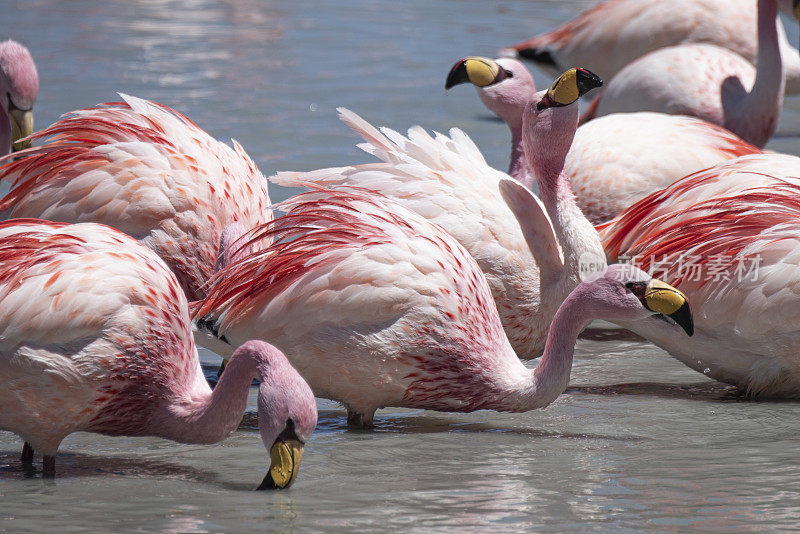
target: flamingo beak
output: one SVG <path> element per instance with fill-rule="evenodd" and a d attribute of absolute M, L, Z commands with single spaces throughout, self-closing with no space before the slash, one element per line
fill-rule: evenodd
<path fill-rule="evenodd" d="M 452 68 L 446 79 L 445 90 L 448 90 L 454 86 L 463 83 L 469 82 L 478 87 L 486 87 L 497 83 L 508 77 L 510 73 L 504 69 L 493 60 L 485 57 L 471 56 L 463 59 L 456 63 Z"/>
<path fill-rule="evenodd" d="M 273 444 L 270 451 L 271 461 L 270 467 L 258 490 L 275 489 L 285 489 L 291 486 L 294 482 L 298 474 L 303 452 L 303 448 L 304 444 L 298 440 L 290 439 L 285 441 L 279 437 Z"/>
<path fill-rule="evenodd" d="M 646 309 L 667 316 L 673 320 L 691 337 L 694 332 L 693 320 L 691 310 L 686 296 L 679 290 L 657 279 L 652 279 L 648 284 L 642 302 Z"/>
<path fill-rule="evenodd" d="M 565 106 L 574 103 L 579 98 L 590 91 L 595 88 L 602 87 L 603 83 L 599 76 L 586 69 L 580 68 L 572 68 L 565 72 L 555 80 L 553 84 L 549 87 L 542 100 L 536 107 L 540 111 L 548 107 L 554 107 Z"/>
<path fill-rule="evenodd" d="M 14 106 L 13 103 L 9 102 L 9 116 L 11 120 L 13 145 L 13 151 L 18 151 L 31 146 L 31 140 L 19 141 L 30 136 L 33 132 L 33 113 L 32 109 L 26 110 L 22 110 Z"/>

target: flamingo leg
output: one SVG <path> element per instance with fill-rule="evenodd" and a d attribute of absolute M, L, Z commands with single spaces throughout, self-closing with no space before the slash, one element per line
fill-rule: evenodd
<path fill-rule="evenodd" d="M 43 456 L 43 464 L 42 462 L 43 470 L 43 478 L 55 478 L 55 456 Z"/>
<path fill-rule="evenodd" d="M 33 462 L 34 450 L 32 446 L 27 442 L 25 442 L 22 450 L 21 457 L 21 461 L 23 465 L 27 466 L 31 466 Z"/>
<path fill-rule="evenodd" d="M 353 428 L 372 428 L 373 426 L 374 412 L 369 414 L 358 412 L 353 411 L 348 408 L 347 417 L 347 423 L 348 427 Z"/>

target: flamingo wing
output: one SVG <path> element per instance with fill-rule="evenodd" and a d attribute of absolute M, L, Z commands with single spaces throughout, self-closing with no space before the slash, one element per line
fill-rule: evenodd
<path fill-rule="evenodd" d="M 486 280 L 472 257 L 444 230 L 398 204 L 365 189 L 345 187 L 330 191 L 308 184 L 312 189 L 277 206 L 288 214 L 251 231 L 253 241 L 267 237 L 273 245 L 217 273 L 206 300 L 193 304 L 193 316 L 212 321 L 234 346 L 253 336 L 268 339 L 281 348 L 319 396 L 340 400 L 361 413 L 372 413 L 376 408 L 400 403 L 466 409 L 461 400 L 477 395 L 477 384 L 501 367 L 521 365 L 505 337 Z M 469 397 L 454 394 L 454 389 L 474 390 Z M 497 354 L 483 361 L 482 357 L 488 350 Z"/>
<path fill-rule="evenodd" d="M 448 136 L 438 133 L 431 135 L 419 127 L 410 128 L 406 137 L 388 128 L 377 129 L 349 110 L 340 109 L 341 119 L 366 141 L 359 147 L 382 161 L 375 163 L 297 173 L 278 173 L 269 180 L 282 185 L 296 186 L 303 181 L 327 187 L 357 186 L 375 191 L 398 202 L 449 232 L 477 261 L 488 280 L 508 336 L 516 350 L 524 357 L 535 357 L 542 349 L 551 316 L 543 308 L 555 310 L 560 301 L 541 299 L 540 267 L 528 245 L 519 222 L 500 193 L 499 183 L 510 176 L 489 166 L 478 149 L 464 132 L 453 128 Z M 559 277 L 563 263 L 560 248 L 551 244 L 554 240 L 552 224 L 539 203 L 529 201 L 526 226 L 530 229 L 536 227 L 552 246 L 543 248 L 549 255 L 542 258 L 546 270 L 551 267 L 558 270 L 548 276 Z"/>
<path fill-rule="evenodd" d="M 762 153 L 760 149 L 746 142 L 723 128 L 695 118 L 646 112 L 612 114 L 591 121 L 578 128 L 565 164 L 565 173 L 569 178 L 579 206 L 590 221 L 596 224 L 607 221 L 646 196 L 687 175 L 739 156 Z"/>
<path fill-rule="evenodd" d="M 694 310 L 696 332 L 700 340 L 706 339 L 708 345 L 692 348 L 694 341 L 675 347 L 663 340 L 659 344 L 691 366 L 754 392 L 796 395 L 799 367 L 796 357 L 800 344 L 800 309 L 797 305 L 800 281 L 800 158 L 772 153 L 741 157 L 689 176 L 644 199 L 613 220 L 598 228 L 611 261 L 625 257 L 634 258 L 636 264 L 667 280 L 687 294 Z"/>
<path fill-rule="evenodd" d="M 270 215 L 266 180 L 237 142 L 232 148 L 213 139 L 184 116 L 162 105 L 124 95 L 125 102 L 107 104 L 65 115 L 56 123 L 35 135 L 35 139 L 48 139 L 44 145 L 29 149 L 5 160 L 0 170 L 0 178 L 11 184 L 11 190 L 0 202 L 0 208 L 6 217 L 28 217 L 70 222 L 99 222 L 113 226 L 138 239 L 158 253 L 173 269 L 191 298 L 203 295 L 201 287 L 213 272 L 222 230 L 228 223 L 239 222 L 248 227 L 265 222 Z"/>

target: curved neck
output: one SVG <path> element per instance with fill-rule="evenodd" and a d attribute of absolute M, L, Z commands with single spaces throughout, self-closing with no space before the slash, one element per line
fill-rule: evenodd
<path fill-rule="evenodd" d="M 592 319 L 592 312 L 586 307 L 584 296 L 587 286 L 579 285 L 564 301 L 556 313 L 550 326 L 543 354 L 536 368 L 532 370 L 523 368 L 524 377 L 516 391 L 506 392 L 503 398 L 503 405 L 495 409 L 505 411 L 522 412 L 547 406 L 555 400 L 568 386 L 572 366 L 575 343 L 580 332 Z"/>
<path fill-rule="evenodd" d="M 253 379 L 257 374 L 257 363 L 248 353 L 238 353 L 233 356 L 212 392 L 208 386 L 197 363 L 199 377 L 196 378 L 194 389 L 184 397 L 163 406 L 151 419 L 149 427 L 151 434 L 183 443 L 216 443 L 228 437 L 238 426 L 245 411 L 249 389 Z"/>
<path fill-rule="evenodd" d="M 525 148 L 531 169 L 537 180 L 540 197 L 552 222 L 555 235 L 562 249 L 564 260 L 564 273 L 567 278 L 569 290 L 579 282 L 580 261 L 589 254 L 601 262 L 605 257 L 599 235 L 577 205 L 568 178 L 563 172 L 565 161 L 573 140 L 577 126 L 577 104 L 564 107 L 545 110 L 536 119 L 525 113 Z M 532 125 L 527 124 L 530 116 Z"/>
<path fill-rule="evenodd" d="M 755 128 L 753 135 L 739 134 L 749 141 L 762 147 L 772 134 L 777 121 L 783 95 L 784 75 L 779 43 L 777 21 L 778 8 L 776 0 L 758 0 L 758 46 L 756 79 L 750 92 L 745 95 L 742 100 L 724 111 L 725 115 L 725 126 L 735 132 L 746 132 Z M 768 128 L 770 132 L 761 132 Z"/>

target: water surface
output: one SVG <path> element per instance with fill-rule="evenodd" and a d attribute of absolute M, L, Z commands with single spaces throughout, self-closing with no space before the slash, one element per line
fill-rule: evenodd
<path fill-rule="evenodd" d="M 800 460 L 796 453 L 800 422 L 800 403 L 741 402 L 728 388 L 693 372 L 645 342 L 580 340 L 570 389 L 553 406 L 541 411 L 514 415 L 485 412 L 463 415 L 396 409 L 380 410 L 374 432 L 347 431 L 340 406 L 320 400 L 320 424 L 307 449 L 299 479 L 291 490 L 277 493 L 251 492 L 263 477 L 268 458 L 255 428 L 255 389 L 241 430 L 217 446 L 188 446 L 151 438 L 111 438 L 74 433 L 63 442 L 58 459 L 59 476 L 54 483 L 27 476 L 19 467 L 20 439 L 0 431 L 0 530 L 23 531 L 136 530 L 172 532 L 409 530 L 458 529 L 471 531 L 704 530 L 737 531 L 793 529 L 800 525 Z M 3 1 L 2 31 L 30 46 L 39 67 L 42 88 L 36 110 L 37 128 L 52 123 L 61 113 L 117 98 L 117 91 L 155 100 L 180 110 L 217 138 L 239 140 L 265 173 L 370 161 L 354 147 L 356 140 L 336 118 L 335 107 L 346 106 L 373 122 L 403 129 L 416 123 L 442 132 L 455 125 L 467 131 L 493 166 L 507 167 L 509 133 L 483 109 L 470 86 L 458 86 L 445 95 L 442 84 L 451 65 L 466 54 L 494 55 L 495 50 L 557 24 L 590 3 L 575 1 L 420 1 L 351 0 L 346 2 L 211 1 L 67 2 L 53 0 Z M 789 99 L 772 149 L 798 153 L 798 99 Z M 207 352 L 202 357 L 211 376 L 217 359 Z M 550 78 L 536 71 L 537 85 L 547 87 Z M 288 192 L 273 188 L 273 199 L 284 199 Z"/>

